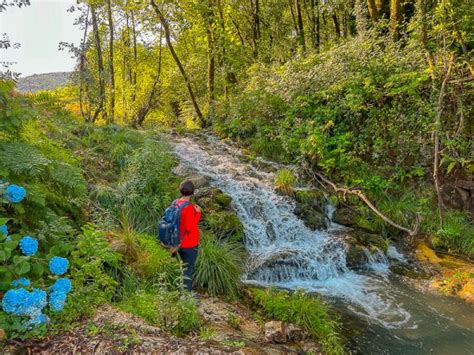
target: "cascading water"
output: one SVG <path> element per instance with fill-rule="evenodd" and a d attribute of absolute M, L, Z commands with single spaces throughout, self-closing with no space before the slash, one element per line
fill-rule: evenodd
<path fill-rule="evenodd" d="M 383 278 L 355 273 L 346 267 L 346 256 L 343 244 L 335 235 L 336 225 L 325 231 L 311 231 L 293 212 L 295 207 L 293 201 L 276 193 L 273 184 L 273 174 L 256 169 L 250 164 L 241 162 L 237 157 L 238 151 L 210 137 L 208 141 L 208 148 L 204 149 L 190 139 L 182 139 L 176 142 L 174 150 L 184 164 L 196 170 L 199 174 L 209 177 L 215 186 L 219 187 L 233 198 L 233 205 L 244 226 L 245 244 L 249 254 L 249 260 L 243 281 L 286 288 L 303 288 L 310 291 L 341 298 L 348 302 L 353 311 L 388 327 L 398 327 L 409 322 L 410 314 L 394 302 L 393 297 L 387 290 L 386 283 Z"/>
<path fill-rule="evenodd" d="M 360 335 L 354 338 L 351 351 L 366 354 L 470 354 L 474 348 L 474 325 L 472 319 L 474 307 L 456 299 L 432 295 L 417 291 L 389 272 L 389 259 L 402 264 L 407 262 L 404 256 L 397 251 L 394 246 L 388 246 L 387 257 L 381 252 L 367 252 L 367 269 L 357 272 L 347 269 L 344 247 L 337 236 L 344 227 L 333 223 L 327 231 L 311 231 L 293 214 L 294 206 L 292 201 L 275 193 L 273 185 L 274 175 L 243 162 L 240 151 L 209 136 L 206 143 L 198 144 L 190 139 L 177 139 L 173 148 L 183 164 L 210 178 L 213 184 L 232 196 L 234 207 L 244 225 L 246 249 L 250 252 L 244 282 L 292 289 L 301 288 L 329 296 L 344 314 L 349 308 L 351 322 L 360 323 L 358 327 Z M 277 164 L 256 158 L 258 164 L 275 170 L 279 168 Z M 329 204 L 325 212 L 329 216 L 334 210 Z"/>

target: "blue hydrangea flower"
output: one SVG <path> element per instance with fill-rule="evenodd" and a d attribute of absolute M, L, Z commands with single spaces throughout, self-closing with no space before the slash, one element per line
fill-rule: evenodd
<path fill-rule="evenodd" d="M 56 275 L 61 275 L 67 272 L 67 271 L 69 264 L 68 260 L 66 258 L 54 256 L 50 259 L 49 264 L 49 268 L 52 273 Z"/>
<path fill-rule="evenodd" d="M 35 255 L 38 249 L 38 241 L 35 239 L 29 236 L 24 236 L 20 241 L 20 248 L 23 254 L 27 256 L 30 256 Z"/>
<path fill-rule="evenodd" d="M 4 236 L 8 236 L 9 234 L 8 227 L 5 225 L 1 225 L 0 228 L 0 234 L 1 232 Z"/>
<path fill-rule="evenodd" d="M 29 287 L 31 285 L 30 281 L 26 278 L 24 277 L 22 277 L 18 279 L 11 282 L 11 285 L 15 287 L 21 286 L 25 287 Z"/>
<path fill-rule="evenodd" d="M 1 225 L 0 228 L 0 234 L 4 234 L 2 235 L 6 236 L 6 240 L 9 241 L 11 240 L 11 237 L 9 235 L 9 231 L 7 226 L 5 225 Z"/>
<path fill-rule="evenodd" d="M 66 278 L 61 278 L 57 280 L 56 281 L 50 288 L 49 287 L 50 292 L 61 292 L 66 294 L 70 292 L 72 289 L 72 285 L 70 279 Z"/>
<path fill-rule="evenodd" d="M 29 326 L 36 326 L 42 324 L 47 323 L 48 319 L 48 318 L 45 314 L 41 313 L 38 315 L 30 319 L 27 324 Z"/>
<path fill-rule="evenodd" d="M 47 304 L 47 296 L 45 291 L 39 289 L 35 289 L 31 292 L 29 292 L 23 288 L 19 288 L 15 289 L 11 289 L 6 292 L 2 301 L 3 310 L 7 313 L 23 316 L 29 316 L 30 318 L 34 318 L 41 314 L 42 310 Z"/>
<path fill-rule="evenodd" d="M 49 297 L 49 301 L 50 307 L 52 311 L 57 312 L 63 310 L 66 300 L 67 296 L 66 293 L 62 292 L 52 292 Z"/>
<path fill-rule="evenodd" d="M 26 191 L 23 187 L 16 185 L 12 184 L 12 185 L 7 186 L 5 195 L 6 199 L 12 203 L 18 203 L 22 201 L 25 197 L 26 195 Z"/>

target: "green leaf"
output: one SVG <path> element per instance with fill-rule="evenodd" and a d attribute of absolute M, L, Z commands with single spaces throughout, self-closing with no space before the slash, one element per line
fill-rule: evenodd
<path fill-rule="evenodd" d="M 15 267 L 15 272 L 20 275 L 21 275 L 25 274 L 29 272 L 31 268 L 30 263 L 26 261 L 23 262 L 19 264 Z"/>
<path fill-rule="evenodd" d="M 55 245 L 49 249 L 49 255 L 53 256 L 61 254 L 60 253 L 61 249 L 59 245 Z"/>
<path fill-rule="evenodd" d="M 4 249 L 7 250 L 11 250 L 9 251 L 15 250 L 18 246 L 19 242 L 17 241 L 12 240 L 10 241 L 6 241 L 4 244 Z"/>
<path fill-rule="evenodd" d="M 41 276 L 44 272 L 44 266 L 42 264 L 38 263 L 37 263 L 32 266 L 32 273 L 37 276 Z"/>
<path fill-rule="evenodd" d="M 2 218 L 4 217 L 0 218 L 0 225 L 3 225 L 7 223 L 10 219 L 11 218 Z"/>
<path fill-rule="evenodd" d="M 454 168 L 457 164 L 457 162 L 455 161 L 453 161 L 448 165 L 447 170 L 447 174 L 451 174 L 450 173 Z"/>
<path fill-rule="evenodd" d="M 5 251 L 1 250 L 0 251 L 0 262 L 5 262 L 7 260 Z"/>

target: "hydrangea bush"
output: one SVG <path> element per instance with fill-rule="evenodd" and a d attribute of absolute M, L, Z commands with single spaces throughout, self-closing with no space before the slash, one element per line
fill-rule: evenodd
<path fill-rule="evenodd" d="M 23 329 L 28 330 L 48 322 L 47 312 L 58 312 L 63 310 L 66 302 L 68 293 L 72 290 L 72 283 L 67 277 L 59 277 L 68 271 L 69 261 L 63 257 L 52 255 L 56 250 L 53 246 L 47 253 L 40 250 L 38 238 L 28 235 L 23 236 L 15 233 L 11 234 L 8 225 L 10 218 L 0 218 L 0 290 L 5 292 L 1 301 L 2 308 L 5 313 L 19 318 Z M 19 204 L 26 196 L 26 191 L 23 187 L 16 185 L 8 185 L 2 182 L 0 186 L 0 202 L 10 204 Z M 53 276 L 46 276 L 48 264 L 49 270 Z"/>

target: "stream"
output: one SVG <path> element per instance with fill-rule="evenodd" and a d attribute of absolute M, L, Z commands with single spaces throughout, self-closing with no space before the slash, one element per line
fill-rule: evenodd
<path fill-rule="evenodd" d="M 358 333 L 353 336 L 349 346 L 354 353 L 378 354 L 474 354 L 474 307 L 457 299 L 420 292 L 402 282 L 400 278 L 390 272 L 391 259 L 403 263 L 404 256 L 391 246 L 388 255 L 370 255 L 366 270 L 353 271 L 347 267 L 344 245 L 337 235 L 343 227 L 332 223 L 327 230 L 311 231 L 294 213 L 294 201 L 277 193 L 274 188 L 274 174 L 240 159 L 243 155 L 237 148 L 223 143 L 214 137 L 208 136 L 204 139 L 179 138 L 175 140 L 174 151 L 184 165 L 209 178 L 212 184 L 231 196 L 233 207 L 244 225 L 245 243 L 249 256 L 243 281 L 247 283 L 291 289 L 301 288 L 311 293 L 321 294 L 339 310 Z M 263 161 L 267 165 L 275 164 Z"/>

